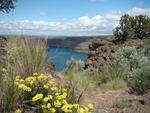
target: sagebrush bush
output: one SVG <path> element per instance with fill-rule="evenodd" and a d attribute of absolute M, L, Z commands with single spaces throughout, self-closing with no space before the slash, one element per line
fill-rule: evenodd
<path fill-rule="evenodd" d="M 112 69 L 111 72 L 116 74 L 111 74 L 113 75 L 112 78 L 117 78 L 115 77 L 119 76 L 126 80 L 127 83 L 131 91 L 136 93 L 141 94 L 145 92 L 145 91 L 149 89 L 149 79 L 148 79 L 150 75 L 149 69 L 150 67 L 150 62 L 149 58 L 144 55 L 144 52 L 138 52 L 135 47 L 128 47 L 128 46 L 120 49 L 115 53 L 114 58 L 111 62 L 110 65 Z M 121 71 L 116 71 L 120 73 L 119 74 L 114 71 L 117 70 L 120 70 L 121 68 Z M 114 67 L 119 67 L 117 68 Z M 114 69 L 112 68 L 115 68 L 115 70 Z M 143 82 L 138 82 L 141 81 Z"/>
<path fill-rule="evenodd" d="M 145 66 L 147 67 L 142 67 L 139 69 L 135 69 L 131 72 L 130 73 L 130 77 L 128 79 L 128 86 L 130 87 L 130 91 L 137 94 L 143 94 L 147 91 L 150 90 L 150 66 Z"/>

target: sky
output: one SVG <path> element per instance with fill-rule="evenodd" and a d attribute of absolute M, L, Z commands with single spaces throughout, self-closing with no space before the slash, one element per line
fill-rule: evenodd
<path fill-rule="evenodd" d="M 146 15 L 150 17 L 150 0 L 17 0 L 19 1 L 15 4 L 16 8 L 8 14 L 0 12 L 0 34 L 17 34 L 26 35 L 24 34 L 33 35 L 49 35 L 54 36 L 52 35 L 59 36 L 81 36 L 102 35 L 111 35 L 112 33 L 112 29 L 116 26 L 118 25 L 120 17 L 124 14 L 126 13 L 133 16 L 137 15 L 142 14 Z"/>

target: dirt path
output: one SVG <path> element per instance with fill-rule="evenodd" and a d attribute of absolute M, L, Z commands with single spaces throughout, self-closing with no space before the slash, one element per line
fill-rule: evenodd
<path fill-rule="evenodd" d="M 143 105 L 141 104 L 137 101 L 138 97 L 139 96 L 132 95 L 124 91 L 108 91 L 108 92 L 101 94 L 96 95 L 84 94 L 83 97 L 83 101 L 86 103 L 92 103 L 94 104 L 94 108 L 97 109 L 97 112 L 94 113 L 150 113 L 150 105 Z M 112 106 L 115 101 L 117 101 L 118 100 L 132 100 L 133 104 L 132 102 L 132 107 L 130 108 L 122 108 L 124 109 L 117 108 L 113 108 Z"/>

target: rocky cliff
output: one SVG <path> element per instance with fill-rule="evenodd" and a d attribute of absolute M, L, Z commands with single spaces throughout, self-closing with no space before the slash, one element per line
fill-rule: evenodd
<path fill-rule="evenodd" d="M 102 71 L 105 67 L 105 66 L 109 60 L 113 57 L 113 53 L 116 51 L 117 47 L 113 42 L 112 39 L 112 37 L 106 37 L 104 38 L 97 38 L 93 39 L 93 40 L 89 46 L 89 49 L 88 56 L 87 60 L 85 64 L 85 68 L 87 68 L 91 66 L 96 68 L 100 71 Z"/>
<path fill-rule="evenodd" d="M 2 36 L 0 38 L 0 67 L 4 67 L 5 66 L 7 61 L 7 56 L 6 58 L 7 54 L 6 47 L 7 43 L 6 38 Z"/>

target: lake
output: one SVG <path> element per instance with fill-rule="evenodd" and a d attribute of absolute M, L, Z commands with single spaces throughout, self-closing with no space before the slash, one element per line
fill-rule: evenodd
<path fill-rule="evenodd" d="M 66 63 L 69 59 L 70 61 L 72 57 L 73 58 L 77 60 L 84 60 L 82 61 L 86 60 L 87 56 L 87 54 L 83 53 L 75 52 L 71 49 L 67 48 L 57 47 L 49 47 L 47 52 L 48 56 L 55 65 L 56 71 L 61 71 L 65 68 L 66 64 Z"/>

